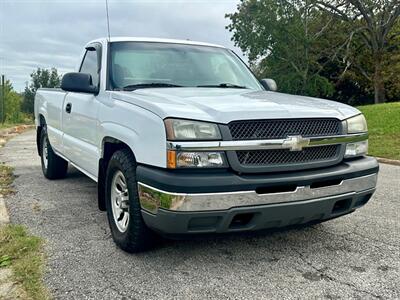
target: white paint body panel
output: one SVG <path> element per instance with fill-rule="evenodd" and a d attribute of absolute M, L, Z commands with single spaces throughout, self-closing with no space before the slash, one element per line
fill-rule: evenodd
<path fill-rule="evenodd" d="M 40 114 L 45 118 L 47 125 L 49 140 L 53 148 L 57 151 L 62 151 L 62 139 L 63 135 L 62 124 L 62 109 L 66 95 L 65 91 L 57 90 L 41 90 L 37 92 L 35 100 L 35 116 L 38 116 Z"/>
<path fill-rule="evenodd" d="M 241 89 L 191 88 L 154 88 L 152 89 L 139 89 L 132 92 L 113 92 L 113 98 L 140 106 L 157 114 L 162 118 L 171 117 L 183 118 L 207 121 L 226 124 L 233 120 L 254 119 L 310 118 L 321 118 L 325 117 L 336 118 L 342 120 L 360 113 L 357 109 L 347 105 L 331 101 L 308 97 L 290 95 L 274 92 L 245 90 Z"/>
<path fill-rule="evenodd" d="M 89 43 L 97 42 L 102 44 L 102 68 L 100 74 L 100 93 L 96 96 L 88 94 L 66 92 L 59 90 L 38 89 L 35 100 L 35 112 L 36 124 L 39 124 L 39 116 L 43 115 L 47 124 L 50 142 L 55 151 L 71 162 L 92 178 L 96 179 L 98 175 L 98 163 L 102 155 L 104 139 L 109 137 L 120 140 L 130 147 L 139 163 L 166 168 L 166 137 L 163 119 L 172 117 L 206 121 L 226 124 L 234 120 L 254 119 L 309 118 L 334 117 L 343 120 L 360 113 L 357 109 L 340 103 L 314 98 L 290 95 L 273 92 L 236 89 L 196 88 L 163 88 L 141 89 L 131 92 L 107 91 L 105 79 L 107 74 L 107 39 L 99 39 Z M 188 41 L 142 38 L 112 38 L 111 41 L 132 41 L 174 43 L 220 47 L 216 45 Z M 72 110 L 70 114 L 65 113 L 66 103 L 72 103 Z"/>
<path fill-rule="evenodd" d="M 62 124 L 63 134 L 63 148 L 62 153 L 71 161 L 85 170 L 92 175 L 95 176 L 98 171 L 98 161 L 100 157 L 97 140 L 98 122 L 98 116 L 99 102 L 93 94 L 75 93 L 69 92 L 65 98 L 64 109 L 67 103 L 72 104 L 72 109 L 71 113 L 66 113 L 65 109 L 62 110 L 63 120 Z"/>

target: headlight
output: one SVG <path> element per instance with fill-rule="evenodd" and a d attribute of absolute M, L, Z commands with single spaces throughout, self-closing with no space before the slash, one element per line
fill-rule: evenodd
<path fill-rule="evenodd" d="M 366 119 L 365 119 L 364 115 L 361 114 L 354 117 L 347 119 L 347 132 L 351 134 L 351 133 L 355 133 L 366 132 L 368 131 Z"/>
<path fill-rule="evenodd" d="M 365 119 L 364 115 L 361 114 L 354 117 L 350 118 L 346 120 L 347 124 L 347 133 L 350 134 L 361 133 L 366 132 L 368 131 L 366 119 Z M 368 140 L 364 140 L 366 141 L 362 141 L 354 143 L 350 143 L 346 145 L 345 158 L 349 158 L 354 157 L 366 155 L 368 151 Z"/>
<path fill-rule="evenodd" d="M 210 168 L 217 167 L 225 167 L 225 162 L 224 157 L 222 153 L 214 152 L 178 152 L 177 155 L 177 167 L 206 167 Z"/>
<path fill-rule="evenodd" d="M 168 150 L 167 159 L 168 168 L 173 168 L 171 169 L 180 168 L 216 168 L 227 167 L 226 159 L 224 153 L 220 152 L 180 152 L 172 150 Z"/>
<path fill-rule="evenodd" d="M 221 135 L 218 126 L 215 124 L 206 122 L 177 119 L 166 119 L 164 121 L 168 140 L 216 140 L 221 140 Z"/>

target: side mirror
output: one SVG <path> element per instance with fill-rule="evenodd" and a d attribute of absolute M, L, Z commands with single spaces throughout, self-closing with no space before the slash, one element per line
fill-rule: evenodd
<path fill-rule="evenodd" d="M 91 93 L 95 94 L 98 93 L 98 87 L 92 85 L 92 78 L 90 74 L 84 73 L 74 72 L 70 72 L 72 73 L 66 73 L 63 77 L 61 83 L 61 89 L 65 91 L 76 92 L 87 93 Z"/>
<path fill-rule="evenodd" d="M 260 82 L 266 90 L 276 92 L 278 89 L 276 81 L 273 79 L 269 79 L 269 78 L 267 79 L 261 79 Z"/>

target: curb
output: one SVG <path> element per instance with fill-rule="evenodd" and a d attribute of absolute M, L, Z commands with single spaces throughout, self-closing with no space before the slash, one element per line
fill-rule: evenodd
<path fill-rule="evenodd" d="M 377 159 L 379 163 L 389 164 L 391 165 L 400 166 L 400 160 L 396 160 L 384 158 L 376 157 L 376 159 Z"/>
<path fill-rule="evenodd" d="M 13 275 L 13 271 L 10 266 L 0 268 L 0 299 L 26 299 L 27 297 L 25 292 L 19 283 L 14 280 Z M 0 131 L 0 148 L 4 146 L 8 139 L 17 135 L 22 132 L 31 127 L 24 125 L 22 126 L 17 126 L 7 129 Z M 0 228 L 4 227 L 10 223 L 10 220 L 8 212 L 5 201 L 5 196 L 0 193 Z"/>
<path fill-rule="evenodd" d="M 1 130 L 0 131 L 0 148 L 4 146 L 10 138 L 11 138 L 29 129 L 31 129 L 35 127 L 35 125 L 16 125 L 16 126 L 9 128 Z M 10 223 L 10 220 L 7 208 L 5 202 L 5 196 L 1 194 L 0 195 L 0 226 L 2 226 L 6 225 Z"/>
<path fill-rule="evenodd" d="M 7 210 L 4 198 L 1 194 L 0 196 L 0 227 L 6 225 L 10 223 L 10 219 L 8 214 L 8 210 Z"/>

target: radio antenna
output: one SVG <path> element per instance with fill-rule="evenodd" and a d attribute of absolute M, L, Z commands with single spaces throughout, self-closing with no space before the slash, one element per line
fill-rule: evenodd
<path fill-rule="evenodd" d="M 108 40 L 110 43 L 110 30 L 109 17 L 108 2 L 108 0 L 105 0 L 106 10 L 107 24 L 108 36 Z"/>

